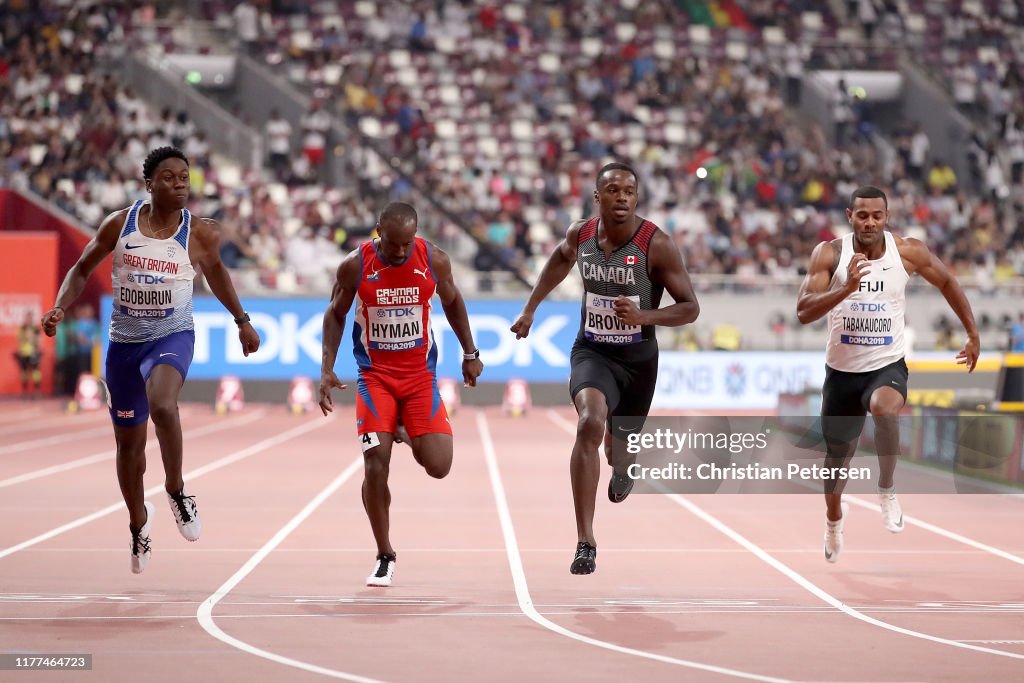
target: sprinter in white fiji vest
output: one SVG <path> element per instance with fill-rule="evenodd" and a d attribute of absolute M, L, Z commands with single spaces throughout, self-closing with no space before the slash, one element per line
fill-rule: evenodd
<path fill-rule="evenodd" d="M 117 478 L 130 515 L 132 572 L 141 573 L 150 557 L 150 531 L 154 506 L 145 500 L 143 477 L 146 467 L 147 419 L 152 416 L 164 466 L 166 495 L 180 532 L 188 541 L 197 541 L 202 527 L 194 497 L 185 493 L 182 475 L 182 434 L 177 402 L 192 359 L 194 343 L 192 308 L 193 279 L 199 267 L 213 292 L 234 318 L 239 330 L 239 339 L 244 355 L 257 351 L 260 341 L 240 303 L 229 274 L 219 257 L 219 227 L 213 220 L 192 217 L 186 206 L 189 198 L 189 163 L 182 152 L 170 146 L 153 149 L 143 163 L 143 175 L 151 200 L 138 202 L 107 217 L 65 278 L 53 307 L 42 317 L 43 332 L 52 337 L 67 308 L 79 297 L 92 271 L 112 253 L 113 305 L 105 370 L 110 415 L 115 429 Z"/>
<path fill-rule="evenodd" d="M 888 213 L 886 194 L 875 186 L 862 186 L 852 193 L 847 217 L 854 231 L 845 237 L 818 244 L 811 255 L 809 268 L 800 290 L 796 313 L 801 323 L 808 324 L 828 314 L 829 335 L 826 350 L 826 376 L 822 392 L 822 429 L 826 445 L 826 467 L 845 467 L 853 455 L 868 411 L 876 424 L 876 448 L 879 458 L 878 494 L 884 525 L 892 533 L 904 530 L 902 509 L 896 497 L 893 477 L 900 446 L 898 416 L 907 399 L 908 370 L 904 358 L 905 288 L 910 276 L 916 272 L 940 291 L 964 327 L 968 338 L 956 361 L 972 373 L 978 359 L 980 342 L 971 307 L 959 283 L 946 267 L 920 240 L 898 237 L 887 231 Z M 825 495 L 827 509 L 824 552 L 827 562 L 837 562 L 843 546 L 844 515 L 849 508 L 840 501 L 845 480 L 826 480 Z"/>
<path fill-rule="evenodd" d="M 519 339 L 528 336 L 538 304 L 578 265 L 584 286 L 580 329 L 571 353 L 570 394 L 579 416 L 570 467 L 578 541 L 570 573 L 589 574 L 596 570 L 596 541 L 592 525 L 601 467 L 597 452 L 603 440 L 606 457 L 613 470 L 608 489 L 609 500 L 616 503 L 626 498 L 634 482 L 627 474 L 625 432 L 640 430 L 648 414 L 655 388 L 659 356 L 654 326 L 681 326 L 695 321 L 700 309 L 680 254 L 672 239 L 654 224 L 635 215 L 638 198 L 638 181 L 635 171 L 623 163 L 609 163 L 598 172 L 594 196 L 600 215 L 573 223 L 550 257 L 521 313 L 511 328 Z M 617 440 L 621 446 L 612 449 L 612 417 L 619 418 Z M 662 291 L 667 291 L 675 303 L 660 309 Z"/>

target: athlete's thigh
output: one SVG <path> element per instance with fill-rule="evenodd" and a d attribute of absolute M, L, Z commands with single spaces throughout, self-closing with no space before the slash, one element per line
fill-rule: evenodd
<path fill-rule="evenodd" d="M 105 379 L 108 395 L 108 408 L 114 425 L 118 427 L 132 427 L 145 423 L 149 415 L 149 405 L 146 390 L 146 384 L 140 368 L 141 358 L 145 351 L 146 343 L 132 343 L 110 342 L 105 361 Z"/>
<path fill-rule="evenodd" d="M 627 375 L 625 382 L 621 387 L 622 397 L 618 405 L 611 413 L 610 418 L 619 433 L 612 433 L 618 438 L 621 434 L 641 430 L 650 411 L 657 380 L 658 357 L 656 356 L 648 360 L 636 363 L 626 371 Z"/>
<path fill-rule="evenodd" d="M 150 343 L 140 362 L 140 371 L 146 382 L 148 395 L 151 401 L 159 400 L 176 402 L 192 361 L 194 345 L 194 333 L 190 330 L 171 334 Z"/>
<path fill-rule="evenodd" d="M 862 405 L 871 412 L 872 403 L 879 401 L 878 394 L 887 405 L 901 407 L 906 401 L 908 390 L 909 372 L 904 359 L 900 360 L 884 367 L 873 373 L 866 383 L 861 397 Z"/>
<path fill-rule="evenodd" d="M 576 346 L 572 351 L 570 360 L 571 366 L 569 385 L 570 396 L 574 403 L 578 405 L 577 396 L 584 388 L 594 388 L 604 396 L 609 416 L 618 405 L 622 397 L 620 382 L 616 376 L 615 365 L 613 361 L 586 347 Z"/>
<path fill-rule="evenodd" d="M 839 444 L 850 444 L 858 439 L 865 421 L 866 410 L 862 403 L 861 398 L 864 388 L 864 377 L 859 373 L 848 373 L 826 368 L 826 376 L 822 391 L 822 433 L 833 454 Z"/>
<path fill-rule="evenodd" d="M 453 437 L 451 433 L 434 432 L 426 433 L 411 438 L 411 446 L 414 452 L 416 460 L 425 466 L 445 467 L 451 463 L 453 456 Z"/>
<path fill-rule="evenodd" d="M 435 375 L 426 372 L 418 376 L 402 378 L 402 393 L 400 399 L 400 412 L 403 424 L 413 442 L 414 451 L 416 437 L 429 434 L 452 435 L 452 430 L 446 408 L 440 396 Z"/>
<path fill-rule="evenodd" d="M 357 432 L 360 436 L 381 432 L 389 434 L 393 433 L 397 427 L 398 406 L 396 397 L 383 379 L 371 372 L 362 372 L 357 380 L 356 385 L 356 410 Z"/>

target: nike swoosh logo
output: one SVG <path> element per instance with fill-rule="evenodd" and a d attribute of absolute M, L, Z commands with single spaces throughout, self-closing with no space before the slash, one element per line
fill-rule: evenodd
<path fill-rule="evenodd" d="M 585 258 L 588 257 L 592 256 L 597 253 L 595 252 L 592 252 L 588 253 L 581 253 L 580 256 Z"/>
<path fill-rule="evenodd" d="M 170 355 L 178 355 L 175 353 L 170 352 L 166 353 L 163 353 L 159 354 L 159 357 L 162 357 Z"/>
<path fill-rule="evenodd" d="M 831 553 L 826 550 L 825 553 L 826 560 L 827 559 L 831 559 L 832 555 L 832 553 Z"/>
<path fill-rule="evenodd" d="M 125 249 L 135 249 L 144 247 L 146 245 L 125 245 Z"/>
<path fill-rule="evenodd" d="M 883 267 L 882 270 L 883 272 L 889 270 L 893 268 L 892 266 L 888 267 Z"/>

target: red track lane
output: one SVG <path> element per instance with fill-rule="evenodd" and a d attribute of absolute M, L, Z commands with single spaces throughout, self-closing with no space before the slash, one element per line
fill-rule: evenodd
<path fill-rule="evenodd" d="M 22 475 L 43 468 L 106 452 L 109 457 L 96 462 L 0 489 L 0 504 L 23 512 L 17 525 L 0 525 L 0 550 L 122 500 L 116 477 L 113 437 L 111 432 L 106 438 L 105 443 L 93 441 L 83 442 L 81 452 L 76 444 L 63 445 L 59 451 L 63 456 L 48 455 L 43 461 L 24 457 L 16 459 L 21 463 L 12 476 Z M 240 438 L 239 430 L 247 436 L 262 433 L 264 438 L 277 432 L 265 430 L 262 422 L 202 415 L 184 424 L 185 438 L 184 471 L 189 471 L 241 448 L 249 442 Z M 150 487 L 163 481 L 163 470 L 155 435 L 150 433 L 146 483 Z M 127 513 L 123 509 L 96 523 L 109 523 L 115 518 L 119 530 L 127 525 Z M 210 431 L 224 425 L 229 421 L 244 424 L 244 428 Z M 166 499 L 162 495 L 154 498 L 159 510 L 167 509 Z M 194 431 L 206 431 L 201 436 L 188 437 Z M 3 559 L 0 559 L 0 578 L 4 575 Z M 196 489 L 203 487 L 200 479 Z"/>
<path fill-rule="evenodd" d="M 528 619 L 520 609 L 475 410 L 455 415 L 456 461 L 448 479 L 432 480 L 399 445 L 392 462 L 392 538 L 399 557 L 393 589 L 368 589 L 362 584 L 374 561 L 372 537 L 360 501 L 361 467 L 303 519 L 212 608 L 213 623 L 229 636 L 278 657 L 330 671 L 386 681 L 573 680 L 703 681 L 739 679 L 605 649 L 555 633 Z M 576 539 L 567 467 L 573 437 L 540 410 L 518 420 L 484 410 L 530 594 L 539 614 L 582 636 L 649 653 L 790 680 L 869 681 L 1022 680 L 1024 661 L 973 652 L 888 631 L 835 609 L 667 496 L 635 495 L 619 506 L 605 499 L 606 466 L 597 507 L 598 573 L 584 578 L 567 573 Z M 94 672 L 73 674 L 76 680 L 159 680 L 314 680 L 323 676 L 239 650 L 212 637 L 195 618 L 200 605 L 226 582 L 359 456 L 350 409 L 340 409 L 338 419 L 287 416 L 280 408 L 267 408 L 266 416 L 239 427 L 186 439 L 185 473 L 263 446 L 262 451 L 188 481 L 204 517 L 203 539 L 191 545 L 179 536 L 162 493 L 154 496 L 153 558 L 142 576 L 129 573 L 127 515 L 123 508 L 0 559 L 0 636 L 4 652 L 85 652 L 94 654 Z M 822 504 L 817 495 L 717 495 L 687 499 L 827 593 L 871 618 L 950 640 L 1024 641 L 1024 566 L 910 525 L 901 536 L 884 531 L 877 512 L 852 507 L 842 561 L 829 566 L 821 554 Z M 15 522 L 0 526 L 0 551 L 120 501 L 112 459 L 0 489 L 0 514 Z M 983 496 L 904 496 L 905 513 L 1020 556 L 1020 499 Z M 113 448 L 111 437 L 1 458 L 0 479 Z M 212 416 L 206 406 L 189 406 L 185 431 L 233 419 Z M 162 466 L 154 449 L 145 483 L 162 485 Z M 1021 643 L 978 643 L 982 647 L 1024 653 Z M 0 404 L 0 427 L 6 415 L 32 404 Z M 64 674 L 34 674 L 39 680 L 66 680 Z"/>
<path fill-rule="evenodd" d="M 936 664 L 923 678 L 957 680 L 985 671 L 994 680 L 1018 680 L 1024 661 L 962 650 L 891 633 L 828 609 L 820 613 L 758 615 L 748 632 L 741 626 L 747 616 L 656 617 L 673 625 L 648 622 L 657 633 L 676 630 L 680 641 L 707 639 L 700 651 L 707 659 L 723 665 L 748 670 L 759 663 L 763 672 L 781 676 L 807 676 L 818 679 L 837 678 L 836 662 L 848 661 L 837 671 L 856 672 L 856 678 L 911 680 L 922 675 L 921 658 Z M 783 603 L 820 610 L 824 603 L 752 555 L 736 555 L 736 545 L 665 496 L 634 496 L 618 507 L 604 498 L 605 471 L 599 496 L 596 527 L 600 547 L 677 550 L 681 552 L 600 554 L 594 592 L 601 596 L 622 596 L 630 590 L 653 591 L 655 600 L 668 596 L 708 599 L 776 598 Z M 816 495 L 769 496 L 723 495 L 692 497 L 693 501 L 763 548 L 803 551 L 778 555 L 782 561 L 841 600 L 854 605 L 875 605 L 881 599 L 930 600 L 934 594 L 958 595 L 971 588 L 972 581 L 986 584 L 979 597 L 1022 603 L 1021 567 L 979 551 L 956 560 L 965 570 L 946 562 L 937 564 L 931 556 L 900 555 L 865 564 L 852 551 L 835 566 L 825 563 L 821 552 L 822 504 Z M 544 508 L 533 496 L 523 496 L 530 482 L 562 473 L 565 552 L 553 562 L 534 560 L 527 573 L 544 582 L 536 584 L 534 599 L 544 603 L 540 589 L 550 587 L 552 600 L 574 585 L 567 571 L 574 535 L 565 463 L 573 438 L 562 429 L 563 453 L 555 468 L 545 466 L 541 453 L 533 452 L 530 460 L 505 458 L 510 464 L 504 476 L 523 546 L 531 544 L 524 530 L 535 529 L 550 540 L 553 525 L 535 525 Z M 874 615 L 884 621 L 947 638 L 988 639 L 970 634 L 981 630 L 1003 634 L 992 638 L 1023 640 L 1020 604 L 1016 610 L 993 613 Z M 896 537 L 883 530 L 878 514 L 857 508 L 851 514 L 847 535 L 848 549 L 857 549 L 858 538 L 871 540 L 874 548 L 969 549 L 916 528 Z M 515 421 L 493 421 L 499 459 L 515 451 Z M 625 622 L 578 615 L 574 621 L 558 620 L 566 626 L 590 624 L 642 640 Z M 830 633 L 839 628 L 847 656 L 824 649 L 817 653 L 806 646 L 825 628 Z M 559 438 L 539 422 L 531 424 L 531 439 L 556 443 Z M 865 649 L 890 653 L 873 661 L 862 661 Z M 766 628 L 788 635 L 784 641 L 764 637 Z M 686 553 L 686 548 L 721 549 L 725 552 Z M 977 526 L 985 522 L 980 514 L 967 524 Z M 1019 652 L 1019 646 L 990 646 Z M 991 505 L 998 507 L 1000 498 L 990 497 Z M 679 644 L 668 641 L 666 653 Z M 686 649 L 673 651 L 684 658 Z M 525 465 L 513 470 L 512 462 Z"/>
<path fill-rule="evenodd" d="M 230 635 L 260 649 L 336 671 L 389 680 L 470 681 L 549 680 L 553 671 L 565 671 L 597 680 L 622 680 L 622 676 L 657 676 L 660 667 L 567 641 L 530 622 L 517 606 L 498 520 L 471 412 L 453 417 L 459 448 L 451 475 L 443 481 L 431 480 L 413 460 L 407 447 L 398 447 L 392 461 L 392 539 L 399 556 L 393 589 L 369 589 L 361 584 L 373 565 L 372 537 L 360 501 L 361 472 L 348 482 L 217 606 L 214 616 L 219 626 Z M 337 449 L 346 453 L 323 458 L 322 471 L 338 470 L 352 460 L 356 447 L 353 427 L 346 423 L 340 428 Z M 271 596 L 270 605 L 242 605 L 246 596 Z M 279 615 L 244 619 L 230 617 L 256 614 Z"/>

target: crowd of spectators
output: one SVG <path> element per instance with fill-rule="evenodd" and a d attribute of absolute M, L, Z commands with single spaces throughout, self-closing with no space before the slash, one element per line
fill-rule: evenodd
<path fill-rule="evenodd" d="M 5 18 L 0 56 L 0 183 L 29 188 L 91 224 L 144 193 L 138 169 L 149 147 L 180 143 L 192 160 L 197 212 L 219 218 L 224 226 L 225 257 L 267 287 L 320 286 L 345 247 L 367 235 L 376 212 L 387 199 L 410 199 L 426 214 L 421 223 L 454 242 L 455 224 L 419 199 L 427 192 L 491 249 L 456 253 L 482 271 L 493 270 L 499 256 L 532 277 L 571 221 L 589 213 L 595 172 L 612 156 L 635 165 L 642 179 L 642 213 L 673 234 L 692 273 L 727 276 L 740 287 L 797 278 L 813 245 L 836 234 L 851 189 L 868 181 L 889 191 L 892 227 L 923 239 L 960 273 L 985 288 L 1024 274 L 1024 235 L 1006 221 L 1005 203 L 1023 190 L 1024 158 L 1018 52 L 1021 40 L 1008 31 L 1010 2 L 954 2 L 958 11 L 939 16 L 924 2 L 849 1 L 845 20 L 831 12 L 831 3 L 789 2 L 785 13 L 774 0 L 621 2 L 609 7 L 580 0 L 514 4 L 464 1 L 319 3 L 223 1 L 201 3 L 207 19 L 230 27 L 248 53 L 308 90 L 314 104 L 298 131 L 277 117 L 261 124 L 271 152 L 263 169 L 241 169 L 210 154 L 206 136 L 191 125 L 187 112 L 154 111 L 97 67 L 97 51 L 152 17 L 153 6 L 101 2 L 79 12 L 57 2 L 30 3 Z M 997 62 L 971 62 L 989 53 L 958 48 L 956 57 L 979 73 L 974 101 L 1003 137 L 980 143 L 978 174 L 959 180 L 948 163 L 930 153 L 928 137 L 914 124 L 884 132 L 896 154 L 887 157 L 856 97 L 844 91 L 835 109 L 836 137 L 796 113 L 803 75 L 808 68 L 856 62 L 865 42 L 913 42 L 919 34 L 915 11 L 945 27 L 948 47 L 985 37 L 997 46 Z M 336 117 L 384 153 L 349 145 L 349 169 L 359 179 L 350 190 L 317 183 L 329 117 Z M 969 19 L 974 4 L 985 10 L 975 26 Z M 922 56 L 935 47 L 922 37 Z M 396 159 L 405 177 L 389 166 Z"/>
<path fill-rule="evenodd" d="M 34 193 L 91 227 L 97 227 L 106 215 L 147 196 L 141 171 L 143 160 L 150 150 L 165 145 L 179 146 L 191 161 L 192 211 L 221 221 L 223 258 L 236 271 L 243 289 L 326 290 L 345 250 L 369 235 L 389 190 L 362 183 L 359 194 L 325 186 L 316 180 L 316 168 L 324 162 L 324 113 L 314 107 L 304 120 L 298 146 L 286 148 L 283 166 L 272 155 L 264 168 L 246 168 L 210 152 L 209 131 L 198 130 L 187 111 L 159 110 L 142 99 L 105 67 L 111 50 L 150 34 L 136 29 L 152 24 L 156 14 L 152 6 L 110 2 L 69 4 L 52 0 L 36 3 L 10 3 L 0 22 L 0 186 Z M 368 156 L 363 168 L 370 174 L 377 168 Z"/>
<path fill-rule="evenodd" d="M 853 0 L 846 20 L 831 13 L 829 3 L 788 3 L 784 13 L 775 1 L 626 3 L 600 8 L 581 0 L 501 6 L 484 1 L 318 5 L 313 12 L 290 11 L 288 2 L 265 14 L 249 45 L 268 63 L 326 99 L 331 110 L 403 161 L 404 168 L 507 258 L 534 273 L 571 220 L 588 213 L 594 173 L 609 156 L 632 161 L 643 179 L 643 213 L 675 235 L 692 272 L 728 275 L 741 282 L 795 278 L 813 246 L 841 225 L 849 191 L 867 181 L 889 190 L 893 228 L 923 238 L 959 272 L 986 286 L 1024 273 L 1024 248 L 1016 231 L 1006 228 L 995 157 L 979 157 L 981 171 L 962 183 L 947 162 L 930 153 L 928 136 L 914 124 L 885 132 L 896 154 L 888 158 L 870 138 L 878 134 L 853 94 L 836 108 L 836 144 L 829 134 L 794 113 L 804 69 L 856 62 L 866 43 L 909 39 L 915 28 L 894 12 L 907 3 Z"/>

